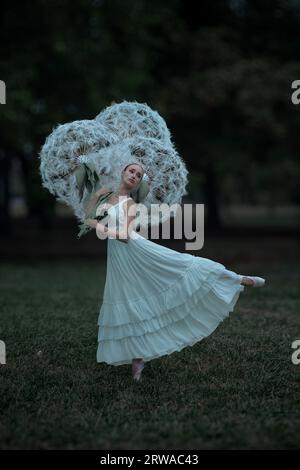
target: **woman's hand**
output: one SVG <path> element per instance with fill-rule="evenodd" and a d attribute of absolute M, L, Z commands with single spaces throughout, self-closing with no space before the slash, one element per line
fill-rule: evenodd
<path fill-rule="evenodd" d="M 89 226 L 93 228 L 96 228 L 97 224 L 97 220 L 88 218 L 89 219 L 85 219 L 84 222 L 84 224 Z"/>
<path fill-rule="evenodd" d="M 112 238 L 124 243 L 128 243 L 128 238 L 124 237 L 119 237 L 119 232 L 113 229 L 110 229 L 102 223 L 99 222 L 97 223 L 96 232 L 100 231 L 98 232 L 102 233 L 106 233 L 108 237 L 112 237 Z"/>
<path fill-rule="evenodd" d="M 97 231 L 102 232 L 100 233 L 104 233 L 108 231 L 106 226 L 105 225 L 101 223 L 96 221 L 97 223 L 96 222 L 96 227 Z"/>

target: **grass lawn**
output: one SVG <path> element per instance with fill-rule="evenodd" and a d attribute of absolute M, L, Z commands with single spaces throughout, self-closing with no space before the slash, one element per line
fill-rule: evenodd
<path fill-rule="evenodd" d="M 4 263 L 0 269 L 1 316 L 0 339 L 6 342 L 7 364 L 0 366 L 1 379 L 0 448 L 5 449 L 194 449 L 299 449 L 300 409 L 300 367 L 291 362 L 292 342 L 300 337 L 300 314 L 299 297 L 300 273 L 296 262 L 271 264 L 267 267 L 261 264 L 229 266 L 235 272 L 254 274 L 264 273 L 269 283 L 262 289 L 245 288 L 231 316 L 222 323 L 212 335 L 193 346 L 146 363 L 141 383 L 132 382 L 131 365 L 113 366 L 96 362 L 98 312 L 100 308 L 105 277 L 105 266 L 97 262 L 74 260 L 55 263 L 24 264 Z"/>

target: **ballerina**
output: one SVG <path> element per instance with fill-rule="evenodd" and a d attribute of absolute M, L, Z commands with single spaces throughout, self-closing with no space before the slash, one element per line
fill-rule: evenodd
<path fill-rule="evenodd" d="M 132 228 L 135 219 L 137 204 L 130 194 L 140 186 L 145 175 L 145 168 L 140 164 L 133 163 L 123 167 L 119 188 L 112 196 L 109 188 L 102 188 L 96 195 L 111 194 L 107 202 L 112 206 L 107 210 L 109 220 L 115 215 L 114 223 L 109 226 L 90 218 L 85 219 L 85 223 L 108 237 L 106 278 L 102 305 L 100 310 L 98 323 L 99 327 L 97 357 L 97 362 L 104 362 L 111 365 L 118 365 L 132 363 L 132 373 L 134 381 L 139 381 L 146 362 L 192 345 L 211 334 L 216 328 L 233 310 L 238 299 L 245 286 L 260 287 L 265 284 L 265 279 L 255 276 L 244 276 L 229 270 L 221 264 L 209 259 L 173 250 L 158 244 L 143 237 Z"/>

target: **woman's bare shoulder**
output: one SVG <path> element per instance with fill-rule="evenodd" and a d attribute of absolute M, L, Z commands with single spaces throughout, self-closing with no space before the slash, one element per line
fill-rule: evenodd
<path fill-rule="evenodd" d="M 101 188 L 99 189 L 94 193 L 98 196 L 99 196 L 106 193 L 111 192 L 111 189 L 107 188 L 103 187 L 105 188 Z"/>

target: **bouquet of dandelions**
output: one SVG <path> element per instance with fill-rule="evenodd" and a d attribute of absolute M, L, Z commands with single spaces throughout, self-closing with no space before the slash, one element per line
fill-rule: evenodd
<path fill-rule="evenodd" d="M 105 207 L 105 203 L 107 199 L 111 196 L 113 192 L 109 192 L 100 196 L 98 200 L 92 209 L 87 214 L 87 218 L 94 219 L 98 221 L 99 222 L 104 220 L 108 215 L 108 211 Z M 91 230 L 92 230 L 92 227 L 84 223 L 82 223 L 78 225 L 80 229 L 79 234 L 78 232 L 77 238 L 80 238 Z M 104 207 L 99 209 L 100 205 L 104 205 Z M 98 211 L 98 216 L 97 214 Z"/>

